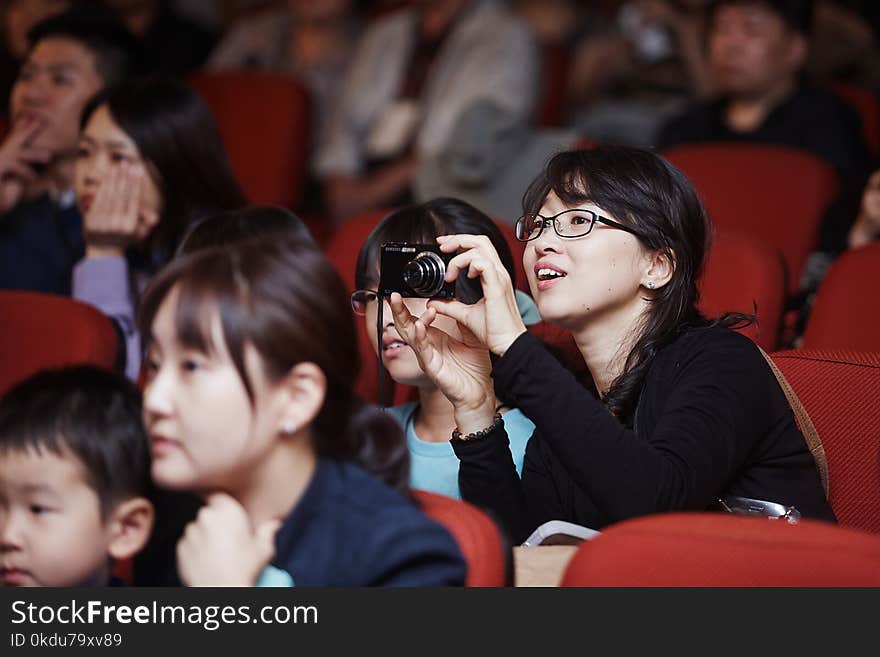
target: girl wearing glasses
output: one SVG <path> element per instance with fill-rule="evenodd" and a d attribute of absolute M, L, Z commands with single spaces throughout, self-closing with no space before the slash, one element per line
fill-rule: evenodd
<path fill-rule="evenodd" d="M 459 499 L 459 462 L 448 439 L 455 426 L 453 403 L 422 370 L 415 355 L 395 328 L 392 315 L 386 299 L 383 314 L 382 361 L 395 383 L 416 387 L 418 400 L 390 408 L 390 413 L 404 426 L 410 455 L 410 485 L 414 488 L 435 492 Z M 359 252 L 355 275 L 358 290 L 352 296 L 352 307 L 357 314 L 363 315 L 367 334 L 374 349 L 379 352 L 377 287 L 379 282 L 380 245 L 385 242 L 431 243 L 440 235 L 467 233 L 484 236 L 498 255 L 499 264 L 508 275 L 508 283 L 514 295 L 511 279 L 514 271 L 514 261 L 505 238 L 492 220 L 473 206 L 455 199 L 440 198 L 420 205 L 407 207 L 388 216 L 374 229 Z M 504 417 L 509 437 L 509 453 L 517 474 L 521 471 L 526 444 L 535 427 L 518 409 L 504 406 L 493 396 L 493 407 Z M 456 339 L 461 346 L 458 354 L 464 363 L 472 362 L 481 371 L 489 368 L 489 352 L 483 345 L 463 346 L 467 343 L 453 318 L 437 318 L 436 326 Z M 456 285 L 456 297 L 464 303 L 473 303 L 483 295 L 479 280 L 462 277 Z M 537 314 L 527 294 L 515 296 L 518 316 Z M 419 315 L 426 311 L 427 298 L 408 298 L 402 301 L 409 312 Z"/>
<path fill-rule="evenodd" d="M 696 308 L 698 280 L 709 243 L 710 224 L 692 186 L 682 173 L 651 152 L 617 146 L 556 154 L 525 194 L 525 217 L 517 224 L 517 237 L 527 243 L 523 262 L 541 318 L 571 330 L 591 375 L 591 385 L 585 388 L 526 331 L 516 311 L 509 275 L 487 237 L 463 234 L 438 237 L 443 252 L 458 253 L 448 265 L 447 278 L 480 278 L 484 299 L 470 306 L 456 301 L 431 301 L 419 318 L 408 310 L 396 294 L 390 299 L 396 328 L 417 355 L 423 370 L 453 403 L 456 428 L 451 444 L 461 462 L 459 480 L 463 498 L 494 510 L 518 541 L 546 520 L 561 519 L 598 529 L 626 518 L 671 510 L 706 510 L 728 494 L 796 506 L 803 516 L 834 521 L 813 459 L 775 377 L 754 343 L 729 328 L 747 318 L 739 314 L 708 321 Z M 504 420 L 493 411 L 495 392 L 519 407 L 537 426 L 528 444 L 520 480 L 510 458 Z M 456 320 L 462 330 L 497 356 L 491 367 L 461 367 L 458 356 L 464 345 L 434 324 L 439 317 Z"/>

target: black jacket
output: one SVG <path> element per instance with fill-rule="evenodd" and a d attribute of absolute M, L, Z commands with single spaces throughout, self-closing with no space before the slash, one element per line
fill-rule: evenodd
<path fill-rule="evenodd" d="M 627 518 L 671 510 L 706 510 L 722 495 L 732 494 L 793 505 L 805 516 L 835 521 L 824 495 L 817 469 L 779 384 L 755 345 L 747 338 L 724 328 L 696 328 L 685 332 L 656 356 L 646 376 L 631 429 L 620 421 L 528 332 L 520 336 L 494 365 L 493 375 L 499 394 L 520 408 L 537 426 L 527 447 L 521 480 L 516 476 L 503 427 L 481 440 L 452 442 L 461 462 L 459 477 L 463 499 L 492 510 L 506 524 L 515 540 L 521 541 L 542 522 L 559 518 L 597 529 Z"/>
<path fill-rule="evenodd" d="M 463 585 L 467 569 L 456 543 L 445 529 L 422 513 L 414 503 L 355 465 L 329 460 L 320 460 L 313 477 L 305 492 L 276 535 L 276 556 L 271 565 L 289 572 L 296 586 L 331 586 L 344 587 L 367 586 L 438 586 Z"/>

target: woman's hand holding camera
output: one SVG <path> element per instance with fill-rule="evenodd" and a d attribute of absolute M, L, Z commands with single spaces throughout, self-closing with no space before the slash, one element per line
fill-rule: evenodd
<path fill-rule="evenodd" d="M 450 317 L 469 329 L 479 341 L 493 353 L 500 356 L 504 354 L 509 346 L 526 330 L 517 306 L 514 287 L 507 271 L 502 264 L 488 237 L 480 235 L 449 235 L 436 238 L 442 251 L 448 253 L 460 251 L 447 265 L 446 281 L 453 281 L 464 271 L 468 278 L 480 278 L 484 297 L 475 304 L 468 305 L 458 301 L 431 301 L 428 305 L 440 314 Z"/>
<path fill-rule="evenodd" d="M 107 175 L 100 184 L 90 205 L 84 209 L 84 233 L 86 244 L 86 257 L 95 257 L 122 256 L 127 248 L 145 238 L 159 219 L 156 211 L 143 209 L 139 206 L 144 170 L 125 162 L 111 167 Z"/>
<path fill-rule="evenodd" d="M 422 369 L 454 405 L 456 422 L 460 431 L 465 434 L 483 429 L 492 423 L 496 401 L 491 380 L 491 366 L 488 350 L 501 356 L 516 338 L 526 330 L 519 313 L 511 280 L 487 237 L 474 235 L 450 235 L 436 238 L 443 252 L 450 253 L 463 250 L 447 264 L 446 281 L 453 281 L 464 271 L 469 278 L 481 277 L 484 297 L 476 303 L 468 305 L 454 300 L 431 300 L 422 317 L 416 318 L 407 311 L 399 294 L 393 294 L 390 303 L 397 330 L 415 352 Z M 457 321 L 463 338 L 459 341 L 431 325 L 438 313 Z"/>
<path fill-rule="evenodd" d="M 281 524 L 280 520 L 267 521 L 255 530 L 244 508 L 232 497 L 223 493 L 215 493 L 209 497 L 194 521 L 189 524 L 177 546 L 177 564 L 181 579 L 186 586 L 253 586 L 264 568 L 270 563 L 275 554 L 274 537 Z"/>

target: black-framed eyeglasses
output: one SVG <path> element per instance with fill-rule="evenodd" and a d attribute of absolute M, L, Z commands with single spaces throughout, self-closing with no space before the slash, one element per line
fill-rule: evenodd
<path fill-rule="evenodd" d="M 602 216 L 591 210 L 583 209 L 569 209 L 547 218 L 539 214 L 527 214 L 519 218 L 515 225 L 515 236 L 520 241 L 526 242 L 538 238 L 548 224 L 552 224 L 555 232 L 560 238 L 576 238 L 585 236 L 589 234 L 597 222 L 632 234 L 638 237 L 638 233 L 630 227 Z"/>
<path fill-rule="evenodd" d="M 378 293 L 376 290 L 366 289 L 361 289 L 352 293 L 351 298 L 351 306 L 354 313 L 361 316 L 367 315 L 366 314 L 368 306 L 376 301 L 378 297 Z"/>

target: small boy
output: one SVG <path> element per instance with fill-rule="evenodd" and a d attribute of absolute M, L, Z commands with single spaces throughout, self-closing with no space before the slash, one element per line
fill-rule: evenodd
<path fill-rule="evenodd" d="M 113 374 L 90 366 L 76 366 L 41 372 L 12 388 L 0 401 L 0 586 L 50 586 L 57 587 L 108 586 L 113 579 L 114 561 L 129 560 L 145 545 L 153 526 L 154 509 L 147 497 L 150 489 L 149 448 L 141 420 L 139 394 L 129 382 Z"/>

